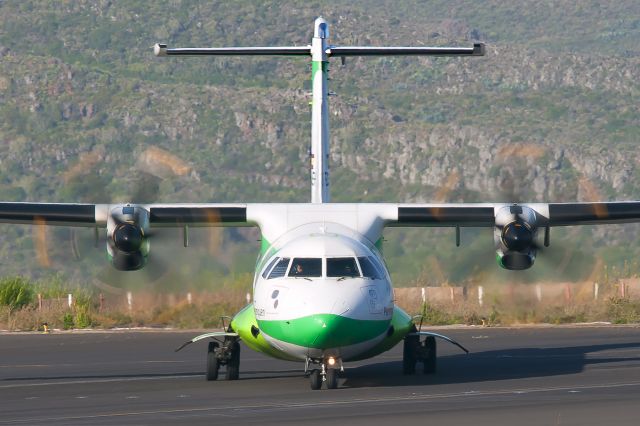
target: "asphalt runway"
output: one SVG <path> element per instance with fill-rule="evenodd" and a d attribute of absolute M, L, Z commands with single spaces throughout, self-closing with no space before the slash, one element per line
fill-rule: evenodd
<path fill-rule="evenodd" d="M 205 382 L 204 375 L 206 343 L 196 343 L 177 353 L 172 351 L 194 333 L 144 331 L 35 334 L 0 334 L 0 425 L 26 424 L 31 425 L 127 424 L 144 425 L 184 424 L 338 424 L 361 425 L 390 424 L 557 425 L 640 425 L 640 327 L 486 328 L 439 329 L 472 350 L 467 356 L 454 346 L 438 341 L 438 374 L 401 376 L 401 346 L 370 360 L 348 364 L 336 390 L 312 391 L 302 373 L 302 364 L 273 360 L 242 347 L 240 381 Z"/>

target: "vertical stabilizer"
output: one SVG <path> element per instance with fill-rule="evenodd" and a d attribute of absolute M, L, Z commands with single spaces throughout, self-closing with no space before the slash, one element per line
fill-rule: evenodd
<path fill-rule="evenodd" d="M 312 131 L 310 156 L 311 166 L 311 203 L 329 203 L 329 128 L 328 105 L 328 70 L 327 39 L 329 35 L 327 23 L 321 16 L 314 21 L 314 34 L 311 47 L 312 63 Z"/>

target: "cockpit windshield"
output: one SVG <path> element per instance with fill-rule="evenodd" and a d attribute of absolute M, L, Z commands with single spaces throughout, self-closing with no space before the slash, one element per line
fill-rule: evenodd
<path fill-rule="evenodd" d="M 358 261 L 362 270 L 363 277 L 364 277 L 376 280 L 382 278 L 381 274 L 372 261 L 369 257 L 358 257 Z"/>
<path fill-rule="evenodd" d="M 275 257 L 274 258 L 263 271 L 262 276 L 263 278 L 267 278 L 268 275 L 271 269 L 274 265 L 279 259 L 280 258 Z"/>
<path fill-rule="evenodd" d="M 310 277 L 322 277 L 322 258 L 294 258 L 288 276 L 291 277 L 301 277 L 305 278 Z"/>
<path fill-rule="evenodd" d="M 269 279 L 280 278 L 285 276 L 287 269 L 289 264 L 290 258 L 281 258 L 276 264 L 273 268 L 269 275 Z"/>
<path fill-rule="evenodd" d="M 262 277 L 268 279 L 273 279 L 286 277 L 295 278 L 320 278 L 324 276 L 331 278 L 357 278 L 361 277 L 376 280 L 384 279 L 386 275 L 382 266 L 373 256 L 358 256 L 357 258 L 353 257 L 304 258 L 274 257 L 262 271 Z"/>
<path fill-rule="evenodd" d="M 360 275 L 355 259 L 351 257 L 345 257 L 343 258 L 327 258 L 327 277 L 359 277 Z"/>

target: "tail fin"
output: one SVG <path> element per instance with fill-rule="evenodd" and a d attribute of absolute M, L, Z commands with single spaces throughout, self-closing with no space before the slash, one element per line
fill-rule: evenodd
<path fill-rule="evenodd" d="M 312 84 L 313 90 L 312 113 L 312 131 L 310 155 L 311 165 L 311 203 L 326 203 L 330 202 L 329 181 L 329 138 L 328 83 L 329 57 L 340 57 L 343 61 L 345 57 L 362 56 L 413 55 L 442 56 L 485 56 L 485 45 L 479 43 L 470 48 L 462 47 L 406 47 L 332 46 L 328 45 L 329 30 L 327 22 L 319 16 L 314 23 L 314 34 L 311 45 L 307 46 L 203 48 L 169 48 L 164 44 L 155 44 L 154 49 L 155 56 L 220 56 L 224 55 L 243 56 L 310 56 L 312 61 Z"/>

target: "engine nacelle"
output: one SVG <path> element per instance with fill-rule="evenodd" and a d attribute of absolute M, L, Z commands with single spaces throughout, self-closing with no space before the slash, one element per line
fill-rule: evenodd
<path fill-rule="evenodd" d="M 521 270 L 530 268 L 534 264 L 537 251 L 536 239 L 538 228 L 538 216 L 534 210 L 527 206 L 514 205 L 502 207 L 497 213 L 495 219 L 494 238 L 496 250 L 496 258 L 499 265 L 503 268 L 511 270 Z"/>
<path fill-rule="evenodd" d="M 124 271 L 129 271 L 141 269 L 146 264 L 150 245 L 148 237 L 149 233 L 149 211 L 141 207 L 133 205 L 125 205 L 113 208 L 109 213 L 107 221 L 107 250 L 109 258 L 112 264 L 116 269 Z"/>

